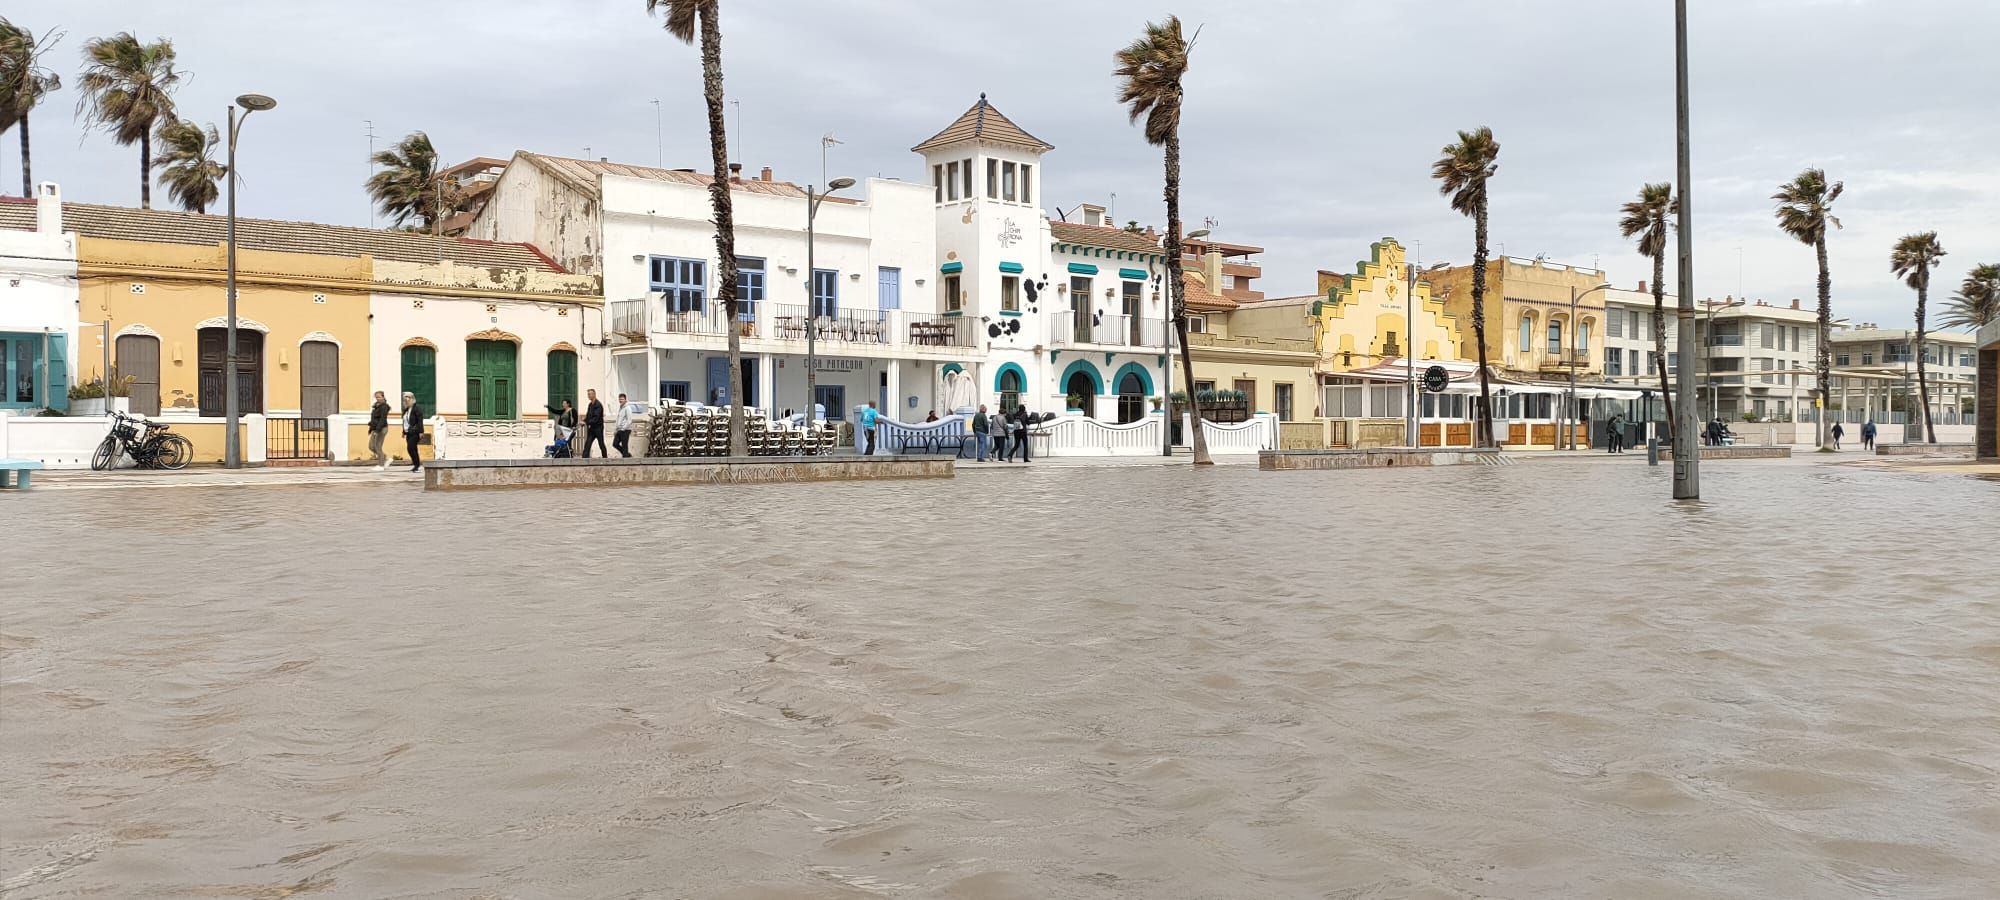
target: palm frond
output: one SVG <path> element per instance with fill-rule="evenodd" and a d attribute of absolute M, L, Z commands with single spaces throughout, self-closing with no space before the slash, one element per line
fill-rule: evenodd
<path fill-rule="evenodd" d="M 1840 229 L 1839 220 L 1831 215 L 1831 207 L 1844 190 L 1844 182 L 1828 182 L 1823 169 L 1809 168 L 1800 172 L 1793 180 L 1782 185 L 1771 197 L 1777 204 L 1775 215 L 1782 230 L 1804 244 L 1815 245 L 1824 239 L 1828 223 Z"/>
<path fill-rule="evenodd" d="M 380 169 L 365 181 L 365 187 L 381 212 L 399 226 L 415 217 L 427 228 L 439 219 L 459 211 L 464 206 L 460 191 L 439 177 L 438 155 L 431 140 L 425 132 L 416 130 L 389 148 L 376 153 L 372 160 Z"/>
<path fill-rule="evenodd" d="M 1956 294 L 1947 301 L 1944 315 L 1939 322 L 1940 327 L 1974 329 L 1980 328 L 2000 318 L 2000 265 L 1982 264 L 1972 269 Z"/>
<path fill-rule="evenodd" d="M 1939 241 L 1935 231 L 1911 234 L 1899 239 L 1892 249 L 1890 263 L 1892 273 L 1905 279 L 1906 284 L 1913 289 L 1923 290 L 1928 288 L 1929 273 L 1946 254 Z"/>
<path fill-rule="evenodd" d="M 62 39 L 62 31 L 45 32 L 39 39 L 27 29 L 17 25 L 4 17 L 0 17 L 0 133 L 9 130 L 31 111 L 45 96 L 61 87 L 60 76 L 40 64 L 40 57 Z"/>
<path fill-rule="evenodd" d="M 215 203 L 221 193 L 218 183 L 226 173 L 226 167 L 214 159 L 214 154 L 221 141 L 214 124 L 203 126 L 187 119 L 163 123 L 159 130 L 160 154 L 153 162 L 154 168 L 162 170 L 162 182 L 168 189 L 169 195 L 184 209 L 195 212 L 204 212 Z"/>
<path fill-rule="evenodd" d="M 645 0 L 649 16 L 664 8 L 665 12 L 664 28 L 673 36 L 686 43 L 691 43 L 695 40 L 699 15 L 705 11 L 712 14 L 716 9 L 719 0 Z"/>
<path fill-rule="evenodd" d="M 1144 132 L 1147 141 L 1154 145 L 1164 145 L 1179 129 L 1183 93 L 1182 80 L 1189 66 L 1191 43 L 1185 39 L 1181 22 L 1176 15 L 1162 21 L 1147 24 L 1141 36 L 1114 54 L 1114 74 L 1119 80 L 1118 101 L 1128 106 L 1128 120 L 1136 123 L 1143 117 L 1146 121 Z"/>
<path fill-rule="evenodd" d="M 1451 198 L 1451 209 L 1467 216 L 1473 215 L 1485 197 L 1487 181 L 1497 172 L 1497 158 L 1500 148 L 1490 127 L 1482 126 L 1474 131 L 1459 131 L 1457 141 L 1442 148 L 1440 158 L 1434 163 L 1432 176 L 1440 182 L 1440 194 Z"/>
<path fill-rule="evenodd" d="M 1643 185 L 1636 200 L 1625 203 L 1621 208 L 1620 233 L 1625 238 L 1639 237 L 1638 248 L 1641 254 L 1648 257 L 1657 257 L 1664 253 L 1669 228 L 1667 219 L 1676 212 L 1678 206 L 1670 183 L 1649 183 Z"/>
<path fill-rule="evenodd" d="M 172 94 L 184 76 L 175 67 L 175 51 L 170 41 L 163 39 L 144 45 L 133 34 L 126 32 L 107 38 L 91 39 L 84 47 L 86 67 L 79 80 L 78 112 L 87 128 L 101 127 L 110 132 L 117 143 L 128 145 L 148 136 L 160 122 L 175 118 L 176 109 Z"/>

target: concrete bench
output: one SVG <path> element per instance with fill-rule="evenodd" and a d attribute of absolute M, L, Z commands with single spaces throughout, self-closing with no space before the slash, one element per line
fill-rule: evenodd
<path fill-rule="evenodd" d="M 44 464 L 37 460 L 15 459 L 0 459 L 0 489 L 14 488 L 25 490 L 30 487 L 30 472 L 44 468 Z M 14 480 L 16 484 L 10 485 L 10 479 Z M 18 472 L 18 477 L 12 474 Z"/>

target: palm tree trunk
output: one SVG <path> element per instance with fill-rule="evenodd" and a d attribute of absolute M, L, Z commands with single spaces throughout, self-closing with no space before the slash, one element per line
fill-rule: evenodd
<path fill-rule="evenodd" d="M 142 209 L 150 209 L 151 169 L 150 140 L 150 134 L 143 134 L 140 139 L 141 189 Z"/>
<path fill-rule="evenodd" d="M 1815 360 L 1819 406 L 1817 413 L 1819 446 L 1824 450 L 1832 450 L 1831 430 L 1826 420 L 1833 407 L 1830 397 L 1831 378 L 1830 373 L 1830 324 L 1830 273 L 1824 236 L 1815 241 L 1818 265 L 1817 342 Z"/>
<path fill-rule="evenodd" d="M 1926 315 L 1928 276 L 1928 266 L 1919 268 L 1918 298 L 1916 308 L 1916 345 L 1913 351 L 1915 355 L 1919 390 L 1919 397 L 1928 444 L 1936 444 L 1937 440 L 1931 414 L 1925 360 L 1925 347 L 1927 340 Z"/>
<path fill-rule="evenodd" d="M 1476 424 L 1475 447 L 1494 446 L 1490 380 L 1488 361 L 1484 303 L 1486 288 L 1486 273 L 1488 253 L 1488 209 L 1482 186 L 1475 213 L 1475 246 L 1472 277 L 1472 316 L 1477 348 L 1476 359 L 1478 367 L 1480 398 L 1475 414 Z"/>
<path fill-rule="evenodd" d="M 32 186 L 31 153 L 29 126 L 29 114 L 25 111 L 20 118 L 20 139 L 23 197 L 30 198 L 34 196 Z"/>
<path fill-rule="evenodd" d="M 1668 360 L 1665 344 L 1664 328 L 1665 324 L 1664 301 L 1664 242 L 1660 253 L 1653 257 L 1653 295 L 1654 303 L 1652 321 L 1655 361 L 1661 384 L 1661 390 L 1667 422 L 1668 445 L 1673 446 L 1673 436 L 1677 421 L 1674 416 L 1672 392 L 1668 376 Z"/>
<path fill-rule="evenodd" d="M 734 250 L 733 210 L 728 167 L 720 33 L 717 4 L 706 4 L 700 11 L 702 68 L 713 169 L 710 191 L 716 226 L 716 245 L 718 257 L 716 294 L 726 318 L 729 400 L 729 454 L 733 457 L 748 456 L 744 408 L 745 395 L 742 375 L 737 281 L 738 271 Z M 813 418 L 808 408 L 807 419 Z"/>
<path fill-rule="evenodd" d="M 1212 464 L 1205 438 L 1202 412 L 1197 396 L 1188 337 L 1188 327 L 1185 304 L 1185 287 L 1182 272 L 1180 194 L 1180 146 L 1177 129 L 1166 141 L 1164 197 L 1167 209 L 1168 239 L 1166 269 L 1169 293 L 1190 412 L 1190 439 L 1193 450 L 1193 465 L 1200 466 Z M 1171 428 L 1171 422 L 1163 420 L 1163 427 Z"/>

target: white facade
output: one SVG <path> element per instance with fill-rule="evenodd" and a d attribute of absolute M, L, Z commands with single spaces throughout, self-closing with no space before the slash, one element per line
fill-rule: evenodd
<path fill-rule="evenodd" d="M 34 201 L 6 201 L 11 205 L 32 206 L 32 220 L 18 208 L 8 218 L 28 228 L 0 227 L 0 413 L 18 414 L 47 407 L 68 409 L 68 387 L 74 383 L 77 355 L 87 353 L 95 360 L 102 351 L 102 336 L 93 332 L 86 341 L 78 319 L 77 235 L 64 231 L 59 186 L 46 182 L 38 185 Z"/>
<path fill-rule="evenodd" d="M 1899 424 L 1921 419 L 1912 413 L 1921 405 L 1915 362 L 1915 330 L 1865 326 L 1835 329 L 1831 340 L 1835 381 L 1833 401 L 1836 417 L 1852 422 L 1873 420 L 1881 424 Z M 1975 395 L 1977 372 L 1976 340 L 1971 333 L 1930 330 L 1924 346 L 1925 374 L 1929 385 L 1931 417 L 1935 425 L 1961 425 Z"/>

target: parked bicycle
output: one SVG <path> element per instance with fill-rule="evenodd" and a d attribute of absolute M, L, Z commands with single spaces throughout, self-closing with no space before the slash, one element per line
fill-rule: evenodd
<path fill-rule="evenodd" d="M 101 471 L 113 469 L 120 455 L 130 456 L 139 468 L 177 470 L 184 468 L 193 458 L 193 444 L 184 436 L 170 432 L 169 426 L 142 418 L 111 411 L 112 428 L 93 454 L 91 469 Z"/>

